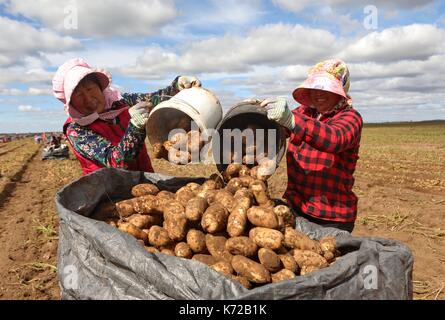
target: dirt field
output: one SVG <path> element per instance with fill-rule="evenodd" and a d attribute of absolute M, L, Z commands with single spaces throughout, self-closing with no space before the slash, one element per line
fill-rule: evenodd
<path fill-rule="evenodd" d="M 411 248 L 414 256 L 414 299 L 445 299 L 445 160 L 445 122 L 433 123 L 377 125 L 364 127 L 360 157 L 357 168 L 355 190 L 359 198 L 359 216 L 353 236 L 375 236 L 399 240 Z M 0 215 L 1 219 L 0 232 L 0 299 L 60 299 L 57 278 L 57 251 L 58 221 L 54 203 L 54 195 L 60 188 L 81 175 L 80 167 L 72 154 L 69 160 L 40 161 L 41 147 L 30 140 L 0 144 Z M 162 160 L 156 160 L 152 162 L 157 172 L 179 176 L 209 176 L 216 168 L 212 165 L 174 166 Z M 270 182 L 273 196 L 280 197 L 286 186 L 285 162 L 280 167 Z"/>

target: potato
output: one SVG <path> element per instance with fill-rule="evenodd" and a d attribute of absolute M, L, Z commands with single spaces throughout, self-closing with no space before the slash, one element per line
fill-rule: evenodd
<path fill-rule="evenodd" d="M 209 190 L 215 190 L 220 188 L 216 188 L 220 185 L 215 181 L 210 179 L 204 182 L 201 187 L 202 187 L 201 189 L 202 191 Z"/>
<path fill-rule="evenodd" d="M 241 236 L 237 237 L 230 238 L 226 241 L 225 246 L 226 250 L 230 252 L 231 254 L 236 255 L 242 255 L 248 257 L 253 257 L 257 254 L 258 249 L 257 245 L 249 238 L 244 236 Z"/>
<path fill-rule="evenodd" d="M 279 254 L 278 257 L 279 257 L 284 268 L 285 269 L 292 271 L 294 273 L 296 273 L 299 269 L 299 268 L 295 260 L 292 255 L 287 253 L 288 254 Z"/>
<path fill-rule="evenodd" d="M 182 204 L 187 204 L 187 202 L 191 199 L 195 197 L 195 194 L 189 188 L 185 186 L 186 187 L 181 187 L 176 193 L 176 200 Z"/>
<path fill-rule="evenodd" d="M 252 206 L 253 202 L 252 198 L 245 196 L 237 195 L 239 196 L 234 197 L 234 203 L 233 207 L 240 207 L 247 211 L 251 206 Z"/>
<path fill-rule="evenodd" d="M 225 190 L 229 191 L 233 196 L 236 192 L 237 191 L 243 187 L 243 184 L 241 179 L 239 178 L 232 178 L 227 184 L 227 185 L 225 188 Z"/>
<path fill-rule="evenodd" d="M 206 199 L 198 196 L 191 199 L 187 202 L 185 209 L 185 214 L 188 220 L 195 221 L 200 221 L 205 211 L 208 207 L 208 203 Z"/>
<path fill-rule="evenodd" d="M 183 205 L 179 202 L 175 200 L 176 201 L 171 201 L 165 205 L 164 210 L 164 219 L 166 220 L 170 218 L 170 217 L 183 216 L 185 217 L 185 209 Z"/>
<path fill-rule="evenodd" d="M 323 253 L 319 242 L 311 239 L 306 235 L 290 227 L 286 227 L 284 235 L 284 245 L 289 248 L 293 249 L 306 250 L 310 250 L 320 255 Z"/>
<path fill-rule="evenodd" d="M 214 201 L 223 205 L 230 213 L 233 208 L 234 200 L 232 193 L 226 190 L 218 190 L 215 194 Z"/>
<path fill-rule="evenodd" d="M 247 188 L 249 187 L 244 187 L 240 189 L 235 192 L 234 196 L 235 202 L 238 198 L 242 198 L 246 197 L 253 201 L 254 197 L 252 191 Z"/>
<path fill-rule="evenodd" d="M 256 181 L 251 182 L 249 186 L 249 187 L 253 194 L 255 198 L 255 199 L 259 205 L 266 204 L 270 199 L 267 188 L 264 182 L 263 182 L 259 180 L 254 180 Z"/>
<path fill-rule="evenodd" d="M 245 232 L 247 224 L 247 210 L 241 205 L 237 205 L 232 211 L 228 218 L 227 227 L 227 231 L 231 238 L 232 237 L 236 237 L 240 236 Z"/>
<path fill-rule="evenodd" d="M 221 236 L 214 236 L 210 234 L 205 235 L 206 242 L 206 246 L 208 250 L 211 255 L 219 260 L 228 261 L 226 262 L 231 262 L 231 261 L 233 257 L 231 253 L 226 250 L 226 246 L 225 245 L 227 240 L 225 237 Z"/>
<path fill-rule="evenodd" d="M 249 175 L 250 176 L 241 176 L 238 178 L 241 183 L 243 188 L 248 188 L 251 182 L 252 184 L 252 182 L 256 180 L 253 178 Z"/>
<path fill-rule="evenodd" d="M 327 263 L 331 263 L 335 258 L 335 254 L 330 251 L 323 251 L 323 257 L 329 262 Z"/>
<path fill-rule="evenodd" d="M 211 255 L 205 254 L 195 254 L 192 258 L 192 260 L 195 260 L 208 265 L 209 266 L 210 266 L 216 263 L 221 260 L 216 258 Z"/>
<path fill-rule="evenodd" d="M 170 150 L 172 150 L 175 143 L 169 140 L 168 140 L 163 143 L 163 146 L 167 152 L 168 156 L 170 152 Z"/>
<path fill-rule="evenodd" d="M 287 226 L 294 228 L 295 226 L 295 217 L 290 208 L 284 205 L 279 205 L 275 207 L 274 208 L 274 212 L 278 218 L 281 218 L 284 224 L 284 227 L 289 227 Z"/>
<path fill-rule="evenodd" d="M 187 234 L 187 243 L 191 249 L 194 253 L 200 253 L 205 251 L 206 249 L 206 241 L 205 234 L 201 231 L 195 229 L 191 229 Z"/>
<path fill-rule="evenodd" d="M 250 177 L 250 171 L 249 167 L 245 166 L 247 165 L 242 165 L 238 173 L 238 176 L 241 177 Z"/>
<path fill-rule="evenodd" d="M 158 215 L 153 216 L 149 215 L 147 215 L 135 214 L 127 218 L 127 221 L 131 223 L 140 229 L 144 229 L 149 228 L 154 225 L 162 225 L 162 217 Z"/>
<path fill-rule="evenodd" d="M 263 181 L 269 179 L 274 173 L 276 169 L 276 162 L 273 160 L 266 158 L 258 162 L 260 163 L 257 170 L 257 178 Z"/>
<path fill-rule="evenodd" d="M 174 250 L 173 250 L 169 248 L 160 248 L 160 253 L 167 254 L 165 255 L 175 256 L 175 254 Z"/>
<path fill-rule="evenodd" d="M 251 282 L 262 284 L 263 283 L 270 283 L 271 279 L 269 271 L 262 265 L 248 258 L 241 255 L 235 255 L 232 260 L 232 266 L 235 271 L 240 275 L 247 278 Z"/>
<path fill-rule="evenodd" d="M 261 167 L 257 166 L 254 166 L 250 171 L 250 175 L 254 180 L 258 180 L 264 182 L 268 181 L 267 180 L 267 176 L 261 175 L 258 174 L 259 168 Z"/>
<path fill-rule="evenodd" d="M 280 282 L 281 281 L 290 280 L 296 277 L 295 273 L 290 270 L 286 269 L 283 269 L 279 271 L 278 272 L 271 275 L 272 283 Z"/>
<path fill-rule="evenodd" d="M 187 243 L 185 242 L 180 242 L 175 246 L 175 250 L 174 251 L 176 256 L 179 257 L 189 259 L 192 257 L 193 253 L 191 249 Z"/>
<path fill-rule="evenodd" d="M 228 165 L 225 171 L 225 173 L 227 180 L 225 181 L 231 181 L 229 180 L 233 178 L 239 176 L 239 171 L 244 167 L 240 164 L 234 163 L 232 163 Z"/>
<path fill-rule="evenodd" d="M 163 227 L 157 226 L 153 226 L 149 229 L 148 238 L 150 245 L 157 247 L 161 247 L 166 246 L 172 243 L 172 241 L 169 237 L 167 230 L 166 231 Z"/>
<path fill-rule="evenodd" d="M 116 208 L 118 212 L 121 217 L 127 217 L 135 213 L 137 213 L 136 212 L 133 207 L 134 203 L 133 199 L 127 199 L 129 200 L 124 200 L 116 203 Z"/>
<path fill-rule="evenodd" d="M 175 148 L 170 148 L 170 150 L 168 152 L 168 161 L 174 163 L 174 164 L 183 165 L 188 164 L 191 160 L 191 155 L 189 152 L 181 150 L 173 149 Z"/>
<path fill-rule="evenodd" d="M 303 266 L 301 269 L 300 275 L 302 276 L 315 271 L 319 270 L 321 268 L 314 266 Z"/>
<path fill-rule="evenodd" d="M 326 267 L 329 265 L 325 258 L 322 256 L 312 251 L 308 250 L 303 250 L 295 249 L 290 252 L 300 268 L 302 268 L 305 266 L 312 266 L 320 268 Z"/>
<path fill-rule="evenodd" d="M 94 212 L 91 217 L 92 219 L 104 221 L 107 219 L 112 218 L 119 218 L 119 214 L 117 210 L 116 206 L 117 205 L 112 202 L 108 201 L 101 203 L 95 208 Z"/>
<path fill-rule="evenodd" d="M 148 235 L 140 229 L 128 222 L 122 222 L 118 224 L 118 229 L 131 235 L 137 239 L 143 240 L 145 244 L 148 244 Z"/>
<path fill-rule="evenodd" d="M 147 252 L 154 253 L 159 253 L 159 250 L 157 248 L 150 246 L 144 246 L 144 248 Z"/>
<path fill-rule="evenodd" d="M 175 241 L 182 241 L 186 236 L 188 231 L 187 226 L 187 219 L 184 214 L 182 215 L 178 214 L 180 215 L 170 216 L 164 220 L 164 227 L 167 231 L 170 238 Z"/>
<path fill-rule="evenodd" d="M 224 182 L 223 178 L 219 175 L 215 173 L 210 175 L 209 179 L 214 181 L 215 183 L 215 189 L 220 189 L 224 188 Z"/>
<path fill-rule="evenodd" d="M 227 209 L 220 204 L 216 203 L 209 206 L 204 213 L 202 218 L 201 225 L 204 231 L 210 233 L 214 233 L 225 229 L 227 225 L 228 213 Z"/>
<path fill-rule="evenodd" d="M 249 234 L 249 238 L 256 243 L 259 247 L 268 248 L 272 250 L 277 250 L 281 247 L 284 237 L 282 233 L 277 230 L 267 228 L 257 227 L 250 230 Z"/>
<path fill-rule="evenodd" d="M 321 238 L 319 242 L 322 250 L 325 252 L 327 251 L 333 253 L 335 252 L 336 248 L 336 238 L 331 236 L 330 237 L 326 236 L 328 237 Z"/>
<path fill-rule="evenodd" d="M 185 146 L 186 148 L 188 142 L 188 138 L 187 133 L 183 132 L 177 132 L 171 137 L 170 137 L 169 141 L 170 141 L 175 145 L 173 146 L 177 149 L 181 148 L 185 149 Z"/>
<path fill-rule="evenodd" d="M 274 229 L 278 228 L 278 224 L 279 222 L 277 217 L 273 211 L 272 209 L 255 206 L 253 206 L 247 210 L 247 217 L 250 222 L 254 225 L 258 227 L 263 227 L 267 228 Z"/>
<path fill-rule="evenodd" d="M 162 190 L 156 195 L 157 199 L 164 198 L 171 199 L 169 200 L 174 200 L 175 198 L 175 194 L 172 192 L 166 190 Z"/>
<path fill-rule="evenodd" d="M 229 276 L 233 274 L 233 267 L 232 267 L 230 262 L 224 261 L 219 261 L 209 267 L 220 273 L 226 276 Z"/>
<path fill-rule="evenodd" d="M 165 148 L 163 144 L 159 143 L 155 143 L 152 147 L 153 151 L 153 155 L 155 159 L 168 159 L 168 152 Z"/>
<path fill-rule="evenodd" d="M 159 191 L 158 187 L 156 185 L 149 183 L 142 183 L 144 184 L 139 184 L 134 186 L 131 191 L 131 194 L 135 197 L 140 197 L 146 195 L 156 195 Z"/>
<path fill-rule="evenodd" d="M 189 182 L 191 183 L 186 184 L 186 187 L 196 194 L 201 186 L 197 183 L 193 182 Z"/>
<path fill-rule="evenodd" d="M 240 276 L 231 275 L 230 278 L 235 281 L 239 283 L 245 287 L 245 288 L 250 289 L 252 288 L 252 286 L 248 279 L 246 277 Z"/>
<path fill-rule="evenodd" d="M 161 214 L 162 212 L 158 210 L 159 206 L 157 197 L 153 195 L 145 195 L 133 199 L 134 201 L 134 209 L 137 213 L 144 214 Z"/>
<path fill-rule="evenodd" d="M 265 268 L 271 272 L 277 272 L 282 268 L 281 265 L 281 261 L 279 257 L 275 252 L 270 249 L 264 248 L 260 248 L 258 251 L 258 257 L 260 262 Z"/>

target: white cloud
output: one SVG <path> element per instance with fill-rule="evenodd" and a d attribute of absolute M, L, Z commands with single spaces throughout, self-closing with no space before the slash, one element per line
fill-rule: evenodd
<path fill-rule="evenodd" d="M 19 105 L 18 108 L 19 111 L 22 112 L 40 112 L 41 110 L 40 108 L 29 105 Z"/>
<path fill-rule="evenodd" d="M 22 90 L 15 88 L 0 88 L 0 95 L 9 96 L 45 96 L 52 95 L 52 91 L 50 86 L 46 86 L 48 87 L 30 87 L 26 90 Z"/>
<path fill-rule="evenodd" d="M 2 35 L 0 38 L 0 67 L 7 67 L 19 63 L 23 63 L 26 57 L 31 56 L 39 56 L 43 52 L 61 52 L 66 50 L 77 49 L 81 47 L 80 42 L 70 37 L 62 37 L 49 30 L 37 29 L 24 23 L 0 16 L 0 30 L 2 30 Z"/>
<path fill-rule="evenodd" d="M 47 27 L 62 33 L 79 36 L 94 37 L 115 37 L 119 36 L 128 37 L 145 36 L 154 34 L 164 25 L 176 17 L 177 13 L 173 0 L 134 0 L 130 1 L 110 0 L 80 1 L 64 0 L 55 2 L 48 0 L 9 0 L 7 6 L 7 10 L 13 14 L 19 14 L 31 19 L 37 20 Z M 66 28 L 66 21 L 71 22 L 76 20 L 71 19 L 72 15 L 76 11 L 70 10 L 74 2 L 77 13 L 77 28 Z"/>
<path fill-rule="evenodd" d="M 311 63 L 326 56 L 328 54 L 339 49 L 342 41 L 329 32 L 321 29 L 306 28 L 300 25 L 280 24 L 266 25 L 251 29 L 244 37 L 227 35 L 194 42 L 182 47 L 183 51 L 179 53 L 156 46 L 147 48 L 135 66 L 118 69 L 124 74 L 131 76 L 146 78 L 155 78 L 160 76 L 164 73 L 181 72 L 195 73 L 214 72 L 219 72 L 223 71 L 228 73 L 247 72 L 252 69 L 252 65 L 261 65 L 278 66 L 299 63 Z"/>
<path fill-rule="evenodd" d="M 316 2 L 308 0 L 303 0 L 299 1 L 293 0 L 273 0 L 273 3 L 283 9 L 293 12 L 301 12 L 309 7 L 320 6 L 324 6 L 328 5 L 333 7 L 346 8 L 363 8 L 368 5 L 374 5 L 378 8 L 392 8 L 411 9 L 424 7 L 434 2 L 431 0 L 395 0 L 391 1 L 383 0 L 376 0 L 372 1 L 366 0 L 319 0 Z"/>
<path fill-rule="evenodd" d="M 445 30 L 432 25 L 413 24 L 408 26 L 389 28 L 379 32 L 373 32 L 353 42 L 344 49 L 339 55 L 348 61 L 353 62 L 368 61 L 385 62 L 389 62 L 408 59 L 416 59 L 423 60 L 439 53 L 444 53 L 445 49 Z"/>

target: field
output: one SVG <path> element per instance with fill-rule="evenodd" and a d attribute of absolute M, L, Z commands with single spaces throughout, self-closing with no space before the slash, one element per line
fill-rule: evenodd
<path fill-rule="evenodd" d="M 445 122 L 428 122 L 378 125 L 368 125 L 364 127 L 356 178 L 355 191 L 359 197 L 359 215 L 353 235 L 380 237 L 402 241 L 412 250 L 414 258 L 414 299 L 445 300 Z M 1 219 L 0 234 L 0 299 L 60 299 L 57 278 L 57 255 L 58 221 L 54 203 L 54 194 L 62 187 L 82 175 L 77 161 L 71 153 L 69 160 L 41 161 L 41 147 L 29 139 L 0 144 L 0 215 Z M 214 165 L 174 166 L 163 160 L 153 160 L 154 171 L 177 176 L 208 176 L 217 169 Z M 273 197 L 280 197 L 286 187 L 286 165 L 283 161 L 270 182 Z"/>

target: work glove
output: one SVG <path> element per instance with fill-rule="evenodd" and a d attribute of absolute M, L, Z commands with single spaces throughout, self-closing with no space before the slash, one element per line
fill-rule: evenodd
<path fill-rule="evenodd" d="M 129 108 L 129 113 L 131 118 L 130 121 L 134 126 L 140 129 L 146 128 L 145 127 L 146 123 L 148 119 L 149 114 L 149 110 L 151 110 L 153 106 L 151 102 L 147 101 L 142 101 Z"/>
<path fill-rule="evenodd" d="M 261 102 L 260 106 L 265 108 L 267 111 L 267 115 L 268 119 L 273 120 L 277 122 L 281 125 L 291 130 L 295 129 L 295 122 L 294 117 L 287 104 L 286 99 L 279 97 L 275 98 L 268 98 Z"/>
<path fill-rule="evenodd" d="M 181 76 L 178 78 L 177 85 L 179 91 L 180 91 L 187 88 L 196 87 L 201 87 L 201 83 L 200 80 L 193 76 Z"/>

